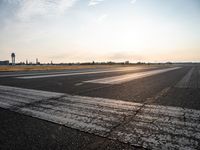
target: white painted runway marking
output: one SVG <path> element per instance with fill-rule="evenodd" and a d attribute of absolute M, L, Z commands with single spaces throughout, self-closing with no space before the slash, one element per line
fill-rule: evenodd
<path fill-rule="evenodd" d="M 84 84 L 83 83 L 76 83 L 75 86 L 79 86 Z"/>
<path fill-rule="evenodd" d="M 23 114 L 60 124 L 65 126 L 111 139 L 116 140 L 116 139 L 122 142 L 137 146 L 141 146 L 148 149 L 199 149 L 200 141 L 200 125 L 199 121 L 200 115 L 200 110 L 195 110 L 177 107 L 154 105 L 146 105 L 138 103 L 128 102 L 119 100 L 100 98 L 77 96 L 59 93 L 25 89 L 6 86 L 0 86 L 0 107 Z"/>
<path fill-rule="evenodd" d="M 132 67 L 127 67 L 129 68 L 116 69 L 96 71 L 79 72 L 68 73 L 64 73 L 48 74 L 46 72 L 46 75 L 41 75 L 27 76 L 17 77 L 15 78 L 24 79 L 31 79 L 44 78 L 57 77 L 68 76 L 83 75 L 92 74 L 107 73 L 118 72 L 129 71 L 133 70 L 133 71 L 135 70 L 148 69 L 150 68 L 146 68 Z M 154 68 L 153 66 L 152 68 Z"/>
<path fill-rule="evenodd" d="M 191 70 L 190 68 L 190 71 L 177 83 L 175 87 L 180 88 L 188 88 L 189 86 L 190 80 L 194 70 L 194 66 Z"/>
<path fill-rule="evenodd" d="M 32 75 L 40 75 L 53 74 L 64 73 L 60 71 L 61 72 L 49 72 L 48 74 L 48 70 L 47 72 L 39 73 L 40 72 L 34 73 L 18 73 L 14 74 L 14 71 L 13 74 L 1 74 L 0 77 L 13 77 L 22 76 L 26 76 L 29 75 L 27 76 Z M 65 70 L 65 72 L 66 72 L 66 71 Z"/>
<path fill-rule="evenodd" d="M 175 70 L 180 68 L 182 67 L 176 67 L 172 68 L 162 69 L 150 71 L 135 73 L 134 73 L 123 75 L 111 77 L 104 78 L 92 80 L 87 81 L 83 81 L 83 82 L 90 83 L 107 84 L 119 84 L 127 82 L 138 79 L 159 74 L 170 71 Z"/>

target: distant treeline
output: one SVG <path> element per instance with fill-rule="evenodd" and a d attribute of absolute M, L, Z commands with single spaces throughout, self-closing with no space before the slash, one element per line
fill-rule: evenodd
<path fill-rule="evenodd" d="M 160 64 L 173 64 L 172 62 L 158 63 L 153 63 L 147 62 L 149 63 L 144 62 L 140 62 L 132 63 L 128 61 L 122 62 L 115 62 L 111 61 L 105 62 L 96 62 L 92 61 L 94 62 L 84 62 L 80 63 L 82 62 L 72 63 L 51 63 L 53 62 L 49 63 L 40 63 L 36 64 L 32 63 L 26 64 L 22 62 L 20 63 L 15 64 L 18 65 L 145 65 Z"/>

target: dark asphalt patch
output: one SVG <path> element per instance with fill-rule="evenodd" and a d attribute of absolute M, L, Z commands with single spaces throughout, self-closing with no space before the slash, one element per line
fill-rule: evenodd
<path fill-rule="evenodd" d="M 1 119 L 0 128 L 1 128 L 0 133 L 0 150 L 28 150 L 26 149 L 34 150 L 42 150 L 46 149 L 51 150 L 75 150 L 79 149 L 83 150 L 96 149 L 108 149 L 106 150 L 112 149 L 119 150 L 123 149 L 128 150 L 135 150 L 136 148 L 126 144 L 121 143 L 117 141 L 110 140 L 76 130 L 59 125 L 46 121 L 30 117 L 16 113 L 8 111 L 9 110 L 0 109 L 0 121 Z"/>

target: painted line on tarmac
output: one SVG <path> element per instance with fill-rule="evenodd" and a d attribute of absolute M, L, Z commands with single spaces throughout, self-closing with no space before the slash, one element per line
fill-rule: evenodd
<path fill-rule="evenodd" d="M 194 67 L 192 68 L 188 71 L 188 73 L 174 86 L 177 88 L 188 88 L 189 86 L 190 80 L 192 75 L 194 71 Z"/>
<path fill-rule="evenodd" d="M 21 74 L 8 74 L 0 75 L 1 78 L 6 77 L 15 77 L 20 76 L 33 75 L 43 75 L 48 73 L 23 73 Z M 52 72 L 55 73 L 60 73 L 58 72 Z"/>
<path fill-rule="evenodd" d="M 155 105 L 146 105 L 138 103 L 129 102 L 118 100 L 102 98 L 98 98 L 81 96 L 77 96 L 66 94 L 19 88 L 6 86 L 0 86 L 0 107 L 8 109 L 16 112 L 52 122 L 59 124 L 85 132 L 120 141 L 124 143 L 129 143 L 136 146 L 141 146 L 148 149 L 199 149 L 200 135 L 200 126 L 199 122 L 200 114 L 200 110 L 186 109 L 186 108 Z"/>
<path fill-rule="evenodd" d="M 47 72 L 43 72 L 29 73 L 19 73 L 13 74 L 16 72 L 14 72 L 11 74 L 1 74 L 0 77 L 12 77 L 27 76 L 42 75 L 57 74 L 66 73 L 70 72 L 68 73 L 73 72 L 73 73 L 78 71 L 63 71 L 51 72 L 45 71 Z"/>
<path fill-rule="evenodd" d="M 84 81 L 82 82 L 89 83 L 106 84 L 119 84 L 127 82 L 138 79 L 146 77 L 151 76 L 158 74 L 164 73 L 170 71 L 182 68 L 180 67 L 172 67 L 174 68 L 161 69 L 150 71 L 141 72 L 137 73 L 134 73 L 123 75 L 111 77 L 103 78 L 92 80 Z"/>
<path fill-rule="evenodd" d="M 69 73 L 65 73 L 51 74 L 41 75 L 27 76 L 17 77 L 15 78 L 24 79 L 33 79 L 44 78 L 57 77 L 68 76 L 83 75 L 92 74 L 107 73 L 117 72 L 130 71 L 145 69 L 146 68 L 131 67 L 133 68 L 114 69 L 110 70 L 96 71 L 79 72 Z M 146 69 L 148 69 L 147 67 Z"/>

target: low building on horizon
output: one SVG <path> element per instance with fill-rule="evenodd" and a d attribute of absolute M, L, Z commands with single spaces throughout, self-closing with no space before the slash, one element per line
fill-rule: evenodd
<path fill-rule="evenodd" d="M 9 60 L 4 60 L 6 61 L 0 61 L 0 65 L 9 65 Z"/>

